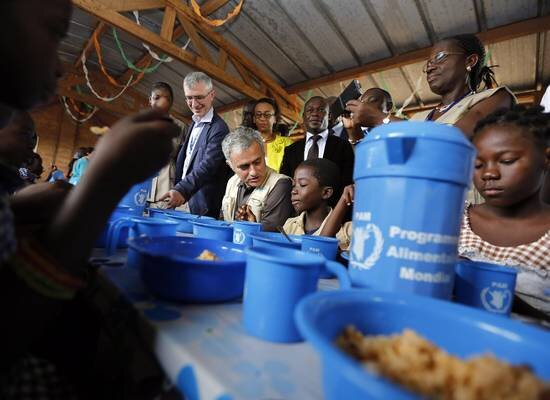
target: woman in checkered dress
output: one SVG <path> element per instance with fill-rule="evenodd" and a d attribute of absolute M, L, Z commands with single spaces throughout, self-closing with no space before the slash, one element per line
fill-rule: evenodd
<path fill-rule="evenodd" d="M 550 114 L 543 114 L 541 107 L 528 108 L 517 106 L 508 111 L 497 112 L 480 121 L 475 130 L 473 141 L 478 153 L 475 165 L 474 184 L 485 200 L 484 204 L 474 205 L 468 204 L 465 210 L 459 246 L 459 255 L 472 260 L 494 262 L 502 265 L 519 268 L 515 294 L 531 306 L 550 315 L 550 236 L 550 205 L 544 203 L 541 196 L 543 184 L 550 168 Z"/>

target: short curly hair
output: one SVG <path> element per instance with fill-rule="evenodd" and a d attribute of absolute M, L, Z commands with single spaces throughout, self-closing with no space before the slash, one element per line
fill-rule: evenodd
<path fill-rule="evenodd" d="M 521 105 L 517 105 L 509 109 L 504 109 L 498 110 L 478 122 L 474 130 L 473 141 L 478 133 L 485 128 L 492 125 L 515 125 L 524 128 L 524 131 L 529 132 L 532 136 L 534 140 L 545 146 L 550 146 L 550 114 L 543 112 L 544 108 L 540 106 L 526 107 Z"/>

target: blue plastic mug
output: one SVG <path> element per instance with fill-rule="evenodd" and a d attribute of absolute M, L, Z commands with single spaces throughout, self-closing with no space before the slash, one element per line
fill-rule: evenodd
<path fill-rule="evenodd" d="M 255 233 L 251 233 L 250 236 L 252 239 L 252 247 L 281 248 L 295 249 L 297 250 L 301 249 L 302 235 L 288 235 L 292 242 L 289 242 L 280 232 L 259 232 Z"/>
<path fill-rule="evenodd" d="M 517 270 L 510 267 L 506 267 L 495 264 L 482 262 L 475 262 L 468 260 L 464 260 L 457 263 L 456 267 L 455 288 L 455 300 L 460 303 L 483 309 L 487 311 L 499 314 L 509 315 L 512 307 L 514 293 L 516 284 Z"/>
<path fill-rule="evenodd" d="M 321 268 L 325 267 L 338 277 L 341 289 L 351 289 L 351 284 L 345 268 L 337 262 L 327 260 L 321 256 L 290 249 L 261 247 L 246 249 L 247 261 L 243 302 L 243 326 L 248 334 L 271 342 L 297 342 L 303 340 L 296 327 L 293 316 L 295 307 L 302 298 L 308 294 L 316 291 Z"/>
<path fill-rule="evenodd" d="M 306 252 L 318 254 L 323 255 L 326 259 L 331 260 L 336 260 L 337 253 L 338 247 L 338 240 L 333 237 L 318 236 L 308 235 L 304 235 L 302 239 L 302 243 L 301 250 Z M 321 278 L 331 278 L 334 276 L 331 272 L 324 268 L 321 271 Z"/>
<path fill-rule="evenodd" d="M 233 238 L 233 228 L 229 222 L 214 220 L 206 220 L 200 219 L 191 220 L 191 224 L 193 225 L 193 235 L 196 237 L 208 239 L 214 239 L 216 240 L 232 242 Z"/>
<path fill-rule="evenodd" d="M 101 235 L 96 243 L 96 247 L 104 248 L 108 246 L 108 238 L 110 229 L 112 224 L 122 218 L 126 218 L 130 216 L 136 216 L 141 215 L 138 209 L 127 206 L 119 205 L 115 209 L 111 215 Z M 125 248 L 128 235 L 128 229 L 122 230 L 117 244 L 117 248 Z"/>
<path fill-rule="evenodd" d="M 173 220 L 142 217 L 131 217 L 121 219 L 113 223 L 109 232 L 107 254 L 110 255 L 114 254 L 115 250 L 115 243 L 117 243 L 122 230 L 125 228 L 129 229 L 128 238 L 135 237 L 146 236 L 150 237 L 169 236 L 175 236 L 178 222 Z M 130 253 L 127 257 L 130 258 Z"/>
<path fill-rule="evenodd" d="M 193 226 L 191 222 L 195 220 L 205 222 L 212 221 L 216 220 L 214 218 L 206 216 L 201 216 L 193 214 L 180 212 L 173 210 L 164 210 L 167 211 L 172 211 L 165 214 L 164 218 L 174 219 L 180 222 L 177 229 L 178 232 L 192 234 L 193 232 Z"/>
<path fill-rule="evenodd" d="M 240 221 L 233 221 L 233 242 L 237 244 L 241 244 L 247 246 L 252 246 L 252 237 L 249 235 L 252 233 L 260 232 L 262 228 L 261 223 L 254 222 Z"/>
<path fill-rule="evenodd" d="M 142 214 L 145 208 L 147 199 L 151 192 L 152 182 L 152 178 L 151 178 L 137 184 L 132 187 L 122 199 L 119 203 L 119 205 L 132 207 L 140 210 L 140 215 Z"/>

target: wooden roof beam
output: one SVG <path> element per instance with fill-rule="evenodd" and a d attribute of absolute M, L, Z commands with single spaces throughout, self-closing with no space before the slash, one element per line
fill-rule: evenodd
<path fill-rule="evenodd" d="M 427 60 L 431 50 L 431 46 L 421 49 L 412 51 L 381 60 L 376 61 L 360 66 L 340 71 L 332 74 L 291 85 L 285 89 L 290 93 L 296 94 L 311 89 L 341 81 L 355 79 L 365 74 L 371 74 Z M 537 17 L 495 28 L 476 34 L 485 45 L 508 40 L 535 33 L 549 30 L 550 24 L 550 15 Z"/>
<path fill-rule="evenodd" d="M 234 46 L 227 41 L 219 34 L 206 24 L 196 15 L 194 11 L 179 0 L 166 0 L 166 2 L 175 8 L 180 14 L 180 12 L 197 26 L 203 35 L 209 40 L 220 48 L 225 50 L 229 56 L 237 61 L 244 67 L 261 81 L 262 81 L 274 92 L 275 92 L 289 104 L 289 106 L 298 110 L 302 104 L 298 97 L 290 94 L 265 72 L 262 70 L 251 61 Z"/>
<path fill-rule="evenodd" d="M 107 23 L 113 25 L 146 42 L 178 60 L 206 73 L 220 82 L 249 97 L 256 98 L 264 97 L 264 93 L 254 87 L 247 85 L 241 80 L 224 71 L 216 65 L 200 57 L 180 48 L 176 44 L 162 38 L 158 35 L 139 25 L 115 11 L 107 7 L 104 2 L 105 0 L 73 0 L 74 4 Z M 298 114 L 296 109 L 285 106 L 281 108 L 285 116 L 294 120 L 298 118 Z M 179 14 L 181 4 L 167 0 L 170 6 L 173 6 Z"/>
<path fill-rule="evenodd" d="M 106 28 L 106 24 L 103 21 L 99 21 L 96 26 L 96 27 L 83 47 L 83 48 L 76 60 L 74 64 L 75 67 L 80 67 L 81 65 L 81 60 L 83 54 L 87 57 L 93 46 L 93 37 L 96 33 L 98 36 L 98 38 L 103 34 Z"/>

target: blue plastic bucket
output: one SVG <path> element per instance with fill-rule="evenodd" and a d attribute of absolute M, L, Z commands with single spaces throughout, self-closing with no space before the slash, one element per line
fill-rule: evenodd
<path fill-rule="evenodd" d="M 430 122 L 400 122 L 380 126 L 372 130 L 364 141 L 357 146 L 354 172 L 355 186 L 355 197 L 353 217 L 353 230 L 350 248 L 350 276 L 354 286 L 398 292 L 408 292 L 446 299 L 451 297 L 454 278 L 454 267 L 457 260 L 457 246 L 465 195 L 471 181 L 475 152 L 473 147 L 460 130 L 454 127 Z"/>
<path fill-rule="evenodd" d="M 302 235 L 288 235 L 292 242 L 289 242 L 280 232 L 259 232 L 255 233 L 251 233 L 250 236 L 252 239 L 252 246 L 254 247 L 281 248 L 297 249 L 301 249 Z"/>
<path fill-rule="evenodd" d="M 230 223 L 224 221 L 212 220 L 206 220 L 200 219 L 194 219 L 190 221 L 193 226 L 193 235 L 198 238 L 213 239 L 215 240 L 232 242 L 233 236 L 233 228 Z"/>
<path fill-rule="evenodd" d="M 252 246 L 252 237 L 249 235 L 252 233 L 260 232 L 262 228 L 261 223 L 254 222 L 240 221 L 233 221 L 233 242 L 237 244 L 241 244 L 247 246 Z"/>
<path fill-rule="evenodd" d="M 338 249 L 338 240 L 333 237 L 318 236 L 308 235 L 303 235 L 302 240 L 301 250 L 306 252 L 323 255 L 326 259 L 331 260 L 336 260 L 337 253 Z M 324 268 L 321 271 L 321 278 L 331 278 L 334 276 L 331 272 Z"/>

